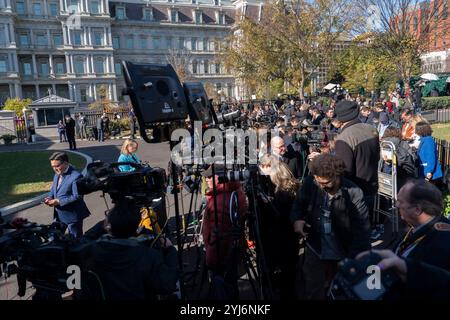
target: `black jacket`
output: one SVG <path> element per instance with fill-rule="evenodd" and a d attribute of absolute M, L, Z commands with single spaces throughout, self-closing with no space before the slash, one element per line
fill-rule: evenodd
<path fill-rule="evenodd" d="M 303 162 L 301 154 L 299 152 L 295 151 L 291 145 L 288 145 L 285 153 L 281 158 L 282 161 L 287 164 L 291 172 L 294 176 L 296 179 L 300 179 L 302 177 L 303 169 Z"/>
<path fill-rule="evenodd" d="M 370 226 L 367 207 L 364 201 L 361 189 L 349 180 L 343 178 L 341 182 L 341 188 L 331 204 L 331 213 L 332 227 L 341 248 L 342 248 L 346 257 L 353 257 L 361 251 L 370 249 Z M 320 204 L 324 196 L 324 192 L 315 182 L 313 176 L 308 176 L 303 185 L 299 190 L 291 212 L 291 219 L 293 222 L 297 220 L 304 220 L 307 224 L 311 225 L 311 230 L 307 239 L 308 244 L 317 252 L 321 252 L 321 211 Z"/>
<path fill-rule="evenodd" d="M 67 136 L 74 136 L 75 134 L 75 120 L 71 118 L 70 119 L 65 121 L 66 131 Z"/>
<path fill-rule="evenodd" d="M 336 155 L 344 161 L 346 167 L 345 172 L 345 176 L 359 186 L 363 191 L 365 196 L 377 194 L 378 184 L 377 172 L 378 168 L 378 162 L 380 158 L 380 149 L 378 133 L 376 129 L 371 125 L 360 123 L 359 119 L 355 119 L 344 127 L 336 139 L 335 150 Z"/>
<path fill-rule="evenodd" d="M 146 246 L 133 239 L 116 239 L 105 236 L 95 242 L 90 248 L 89 255 L 92 260 L 90 264 L 90 269 L 96 273 L 101 281 L 106 300 L 133 300 L 154 299 L 156 294 L 169 294 L 175 291 L 177 278 L 177 255 L 174 247 L 160 250 L 153 249 Z"/>
<path fill-rule="evenodd" d="M 406 259 L 407 267 L 407 273 L 406 292 L 410 293 L 409 298 L 428 299 L 443 299 L 450 300 L 450 272 L 444 269 L 410 259 Z"/>
<path fill-rule="evenodd" d="M 425 236 L 412 250 L 408 255 L 407 258 L 430 264 L 444 269 L 450 271 L 450 231 L 444 230 L 438 230 L 436 227 L 436 223 L 430 223 L 417 231 L 409 240 L 409 241 L 413 242 L 423 236 Z M 436 221 L 439 223 L 450 223 L 448 219 L 442 216 Z"/>

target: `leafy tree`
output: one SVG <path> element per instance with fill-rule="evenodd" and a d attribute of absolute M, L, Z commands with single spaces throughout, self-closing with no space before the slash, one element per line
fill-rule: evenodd
<path fill-rule="evenodd" d="M 334 44 L 346 34 L 356 20 L 350 9 L 350 0 L 319 0 L 315 1 L 299 0 L 293 0 L 288 2 L 278 1 L 271 1 L 265 5 L 261 19 L 257 21 L 244 18 L 238 24 L 236 30 L 227 42 L 228 44 L 222 56 L 226 66 L 233 71 L 245 85 L 253 84 L 259 87 L 265 87 L 271 82 L 280 80 L 287 85 L 296 89 L 300 97 L 304 98 L 304 89 L 308 81 L 322 64 L 327 63 L 334 48 Z"/>
<path fill-rule="evenodd" d="M 107 86 L 103 85 L 97 89 L 97 93 L 100 97 L 100 99 L 93 102 L 93 103 L 89 104 L 88 108 L 91 110 L 96 110 L 102 112 L 113 112 L 116 107 L 117 109 L 117 105 L 110 100 Z"/>
<path fill-rule="evenodd" d="M 15 112 L 16 116 L 21 116 L 23 113 L 23 109 L 28 107 L 32 102 L 32 100 L 28 98 L 26 99 L 12 98 L 8 98 L 5 102 L 4 106 L 4 110 L 8 110 L 13 111 Z"/>

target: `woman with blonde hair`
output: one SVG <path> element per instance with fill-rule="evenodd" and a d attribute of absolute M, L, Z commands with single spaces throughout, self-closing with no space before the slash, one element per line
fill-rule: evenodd
<path fill-rule="evenodd" d="M 121 153 L 119 157 L 117 162 L 121 163 L 123 162 L 127 162 L 139 164 L 142 163 L 136 154 L 136 152 L 138 148 L 138 144 L 135 140 L 131 139 L 126 139 L 122 145 L 121 149 Z M 135 169 L 132 165 L 121 165 L 120 167 L 119 165 L 119 170 L 123 172 L 132 171 L 136 170 Z"/>
<path fill-rule="evenodd" d="M 290 213 L 299 187 L 299 183 L 294 177 L 287 165 L 272 155 L 266 154 L 260 160 L 260 170 L 262 174 L 262 191 L 259 195 L 258 200 L 258 204 L 261 209 L 260 229 L 263 247 L 271 277 L 273 289 L 279 288 L 281 299 L 295 299 L 296 295 L 295 284 L 296 267 L 298 251 L 298 237 L 293 228 L 293 225 L 290 219 Z"/>

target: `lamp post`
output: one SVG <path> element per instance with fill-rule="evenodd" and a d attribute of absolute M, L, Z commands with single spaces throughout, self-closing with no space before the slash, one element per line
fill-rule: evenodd
<path fill-rule="evenodd" d="M 29 143 L 29 134 L 28 129 L 27 116 L 26 114 L 27 108 L 23 108 L 22 110 L 24 119 L 25 130 L 26 134 L 26 143 Z"/>

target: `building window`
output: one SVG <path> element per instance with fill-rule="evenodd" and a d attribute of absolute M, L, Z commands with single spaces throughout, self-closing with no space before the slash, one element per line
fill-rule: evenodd
<path fill-rule="evenodd" d="M 124 20 L 125 18 L 125 8 L 121 7 L 117 7 L 116 10 L 116 18 L 119 20 Z"/>
<path fill-rule="evenodd" d="M 69 13 L 74 14 L 74 13 L 78 13 L 79 12 L 78 5 L 79 5 L 78 0 L 70 0 L 70 4 L 68 9 Z"/>
<path fill-rule="evenodd" d="M 40 65 L 40 72 L 41 76 L 46 77 L 49 75 L 49 66 L 47 62 L 41 62 Z"/>
<path fill-rule="evenodd" d="M 155 36 L 152 40 L 153 44 L 153 49 L 157 49 L 156 50 L 160 49 L 160 38 L 156 37 Z"/>
<path fill-rule="evenodd" d="M 59 7 L 58 9 L 58 4 L 56 3 L 50 3 L 50 15 L 55 17 L 58 15 Z"/>
<path fill-rule="evenodd" d="M 80 88 L 80 101 L 83 102 L 87 102 L 88 100 L 87 88 L 83 87 L 85 88 Z"/>
<path fill-rule="evenodd" d="M 31 64 L 30 62 L 26 62 L 24 63 L 23 64 L 23 71 L 25 76 L 30 76 L 32 75 L 32 71 Z"/>
<path fill-rule="evenodd" d="M 47 46 L 48 45 L 47 38 L 45 35 L 37 35 L 37 45 L 41 47 L 43 46 Z"/>
<path fill-rule="evenodd" d="M 120 37 L 113 37 L 112 39 L 113 45 L 113 49 L 119 49 L 120 47 Z"/>
<path fill-rule="evenodd" d="M 153 19 L 153 9 L 149 8 L 145 8 L 144 10 L 143 19 L 148 21 L 152 21 Z"/>
<path fill-rule="evenodd" d="M 77 60 L 76 58 L 74 65 L 76 75 L 77 74 L 84 74 L 85 72 L 84 64 L 85 64 L 83 59 L 79 58 Z"/>
<path fill-rule="evenodd" d="M 73 31 L 73 45 L 81 45 L 81 31 Z"/>
<path fill-rule="evenodd" d="M 6 44 L 5 29 L 3 25 L 0 25 L 0 45 L 2 45 Z"/>
<path fill-rule="evenodd" d="M 208 61 L 204 61 L 204 74 L 208 74 L 209 72 L 209 66 Z"/>
<path fill-rule="evenodd" d="M 61 46 L 62 44 L 62 35 L 60 34 L 57 34 L 53 35 L 53 42 L 54 46 Z"/>
<path fill-rule="evenodd" d="M 41 4 L 39 3 L 33 3 L 33 14 L 36 16 L 40 16 L 42 15 L 42 11 Z"/>
<path fill-rule="evenodd" d="M 100 74 L 104 74 L 104 60 L 102 59 L 95 59 L 94 64 L 94 69 L 95 73 Z"/>
<path fill-rule="evenodd" d="M 198 72 L 198 65 L 197 61 L 194 60 L 192 63 L 192 72 L 193 74 L 197 74 Z"/>
<path fill-rule="evenodd" d="M 171 22 L 178 22 L 178 10 L 174 9 L 172 9 L 170 10 Z"/>
<path fill-rule="evenodd" d="M 208 40 L 209 39 L 205 38 L 203 40 L 203 51 L 208 51 Z"/>
<path fill-rule="evenodd" d="M 63 119 L 65 115 L 70 114 L 70 110 L 66 109 L 58 108 L 49 108 L 47 109 L 40 109 L 37 111 L 38 125 L 39 126 L 47 126 L 54 125 L 58 124 L 59 120 Z"/>
<path fill-rule="evenodd" d="M 20 37 L 20 45 L 23 46 L 28 46 L 29 44 L 29 39 L 27 34 L 21 34 Z"/>
<path fill-rule="evenodd" d="M 126 41 L 127 45 L 127 49 L 133 49 L 133 38 L 127 38 L 127 43 Z"/>
<path fill-rule="evenodd" d="M 95 32 L 94 35 L 94 39 L 96 47 L 97 46 L 102 46 L 103 44 L 103 33 L 99 32 Z"/>
<path fill-rule="evenodd" d="M 222 25 L 225 24 L 225 14 L 223 12 L 219 12 L 218 17 L 219 18 L 218 21 L 219 19 L 218 23 Z"/>
<path fill-rule="evenodd" d="M 16 10 L 17 14 L 22 15 L 26 14 L 25 13 L 25 6 L 24 2 L 16 2 Z"/>
<path fill-rule="evenodd" d="M 90 12 L 93 14 L 98 14 L 99 12 L 99 2 L 97 1 L 91 1 L 90 4 Z"/>
<path fill-rule="evenodd" d="M 413 30 L 416 31 L 417 31 L 418 25 L 418 20 L 417 16 L 414 16 L 413 21 Z"/>
<path fill-rule="evenodd" d="M 5 57 L 0 57 L 0 73 L 6 73 L 7 71 L 7 61 Z"/>
<path fill-rule="evenodd" d="M 65 73 L 65 69 L 64 64 L 65 63 L 60 62 L 56 63 L 56 74 L 61 75 Z"/>
<path fill-rule="evenodd" d="M 214 5 L 219 6 L 220 4 L 220 0 L 214 0 Z"/>
<path fill-rule="evenodd" d="M 173 44 L 172 43 L 173 39 L 172 41 L 172 37 L 167 37 L 166 40 L 166 48 L 168 49 L 172 49 Z"/>
<path fill-rule="evenodd" d="M 141 49 L 147 49 L 147 38 L 145 37 L 141 37 L 140 39 Z"/>
<path fill-rule="evenodd" d="M 193 51 L 197 51 L 197 38 L 192 38 L 191 41 L 191 50 Z"/>
<path fill-rule="evenodd" d="M 197 24 L 201 24 L 202 22 L 202 12 L 200 11 L 195 11 L 195 23 Z"/>
<path fill-rule="evenodd" d="M 185 47 L 185 42 L 184 44 L 185 40 L 184 37 L 180 37 L 179 40 L 179 44 L 178 48 L 180 49 L 184 49 Z"/>
<path fill-rule="evenodd" d="M 216 74 L 220 74 L 221 73 L 220 70 L 220 65 L 221 64 L 217 63 L 215 65 L 215 72 Z"/>
<path fill-rule="evenodd" d="M 120 76 L 122 73 L 121 63 L 115 63 L 115 74 Z"/>
<path fill-rule="evenodd" d="M 448 0 L 444 0 L 443 11 L 443 18 L 444 20 L 448 18 L 448 14 L 449 10 Z"/>

